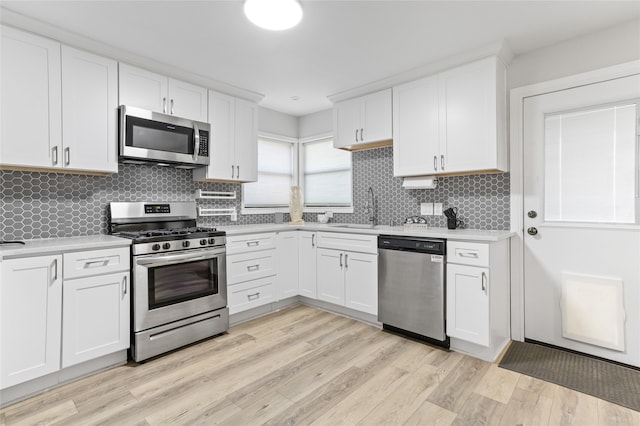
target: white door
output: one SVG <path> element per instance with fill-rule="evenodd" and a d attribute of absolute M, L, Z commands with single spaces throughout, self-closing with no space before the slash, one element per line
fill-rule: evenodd
<path fill-rule="evenodd" d="M 277 296 L 278 300 L 294 297 L 298 295 L 298 237 L 297 232 L 284 232 L 277 235 L 277 277 L 278 289 Z"/>
<path fill-rule="evenodd" d="M 337 305 L 344 306 L 345 302 L 344 275 L 344 252 L 329 249 L 317 248 L 317 298 Z"/>
<path fill-rule="evenodd" d="M 236 99 L 235 118 L 235 164 L 236 170 L 235 179 L 244 182 L 255 182 L 257 179 L 257 156 L 258 134 L 258 109 L 257 104 L 240 99 Z"/>
<path fill-rule="evenodd" d="M 446 283 L 447 289 L 446 297 L 447 309 L 447 335 L 484 346 L 488 347 L 490 343 L 489 310 L 489 270 L 485 268 L 474 267 L 465 265 L 447 264 L 447 279 Z"/>
<path fill-rule="evenodd" d="M 195 85 L 180 80 L 168 79 L 169 113 L 177 116 L 203 122 L 207 122 L 207 89 L 203 87 Z"/>
<path fill-rule="evenodd" d="M 344 261 L 345 269 L 345 306 L 360 311 L 374 315 L 378 314 L 378 256 L 374 254 L 369 254 L 350 252 L 346 252 Z"/>
<path fill-rule="evenodd" d="M 388 89 L 363 97 L 361 104 L 361 127 L 362 131 L 361 138 L 361 142 L 367 142 L 382 141 L 392 139 L 392 89 Z"/>
<path fill-rule="evenodd" d="M 640 88 L 640 74 L 527 98 L 524 103 L 524 204 L 525 338 L 563 347 L 636 366 L 640 365 L 640 240 L 638 189 L 638 127 Z"/>
<path fill-rule="evenodd" d="M 125 105 L 149 110 L 162 113 L 168 113 L 168 77 L 125 64 L 119 63 L 119 101 L 120 105 Z"/>
<path fill-rule="evenodd" d="M 359 99 L 355 99 L 338 103 L 334 108 L 334 128 L 336 132 L 336 138 L 334 142 L 334 147 L 338 148 L 353 145 L 360 141 L 360 104 Z"/>
<path fill-rule="evenodd" d="M 299 280 L 299 294 L 313 299 L 317 298 L 316 275 L 316 242 L 317 236 L 315 232 L 301 231 L 299 233 Z"/>

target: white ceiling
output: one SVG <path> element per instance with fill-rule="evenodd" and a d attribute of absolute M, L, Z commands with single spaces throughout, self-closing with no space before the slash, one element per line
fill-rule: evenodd
<path fill-rule="evenodd" d="M 636 18 L 640 17 L 640 1 L 338 1 L 318 0 L 302 2 L 304 16 L 299 26 L 283 32 L 272 32 L 254 27 L 243 15 L 241 0 L 209 1 L 2 1 L 1 5 L 5 8 L 126 51 L 214 80 L 263 94 L 262 106 L 296 116 L 330 108 L 327 96 L 358 87 L 501 40 L 517 55 Z"/>

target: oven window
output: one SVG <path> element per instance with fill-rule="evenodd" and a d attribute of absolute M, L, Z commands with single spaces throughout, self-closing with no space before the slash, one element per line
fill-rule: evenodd
<path fill-rule="evenodd" d="M 163 123 L 134 117 L 127 117 L 127 128 L 126 145 L 141 148 L 176 153 L 193 154 L 193 129 L 191 128 Z"/>
<path fill-rule="evenodd" d="M 204 260 L 150 268 L 149 273 L 148 293 L 149 299 L 149 309 L 157 308 L 194 299 L 201 297 L 218 293 L 218 258 Z"/>

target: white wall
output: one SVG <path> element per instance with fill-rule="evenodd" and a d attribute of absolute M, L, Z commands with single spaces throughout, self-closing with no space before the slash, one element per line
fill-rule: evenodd
<path fill-rule="evenodd" d="M 640 59 L 640 20 L 633 20 L 604 30 L 579 37 L 515 57 L 509 68 L 508 75 L 508 88 L 510 89 L 563 77 Z"/>
<path fill-rule="evenodd" d="M 321 111 L 315 113 L 299 117 L 298 126 L 298 134 L 300 138 L 304 138 L 324 134 L 333 132 L 333 120 L 332 109 L 329 109 Z"/>
<path fill-rule="evenodd" d="M 293 116 L 266 108 L 260 107 L 259 110 L 259 132 L 269 133 L 277 135 L 286 136 L 294 138 L 298 138 L 298 117 Z"/>

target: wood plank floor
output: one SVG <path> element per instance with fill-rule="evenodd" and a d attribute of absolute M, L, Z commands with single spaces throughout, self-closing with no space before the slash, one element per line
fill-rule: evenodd
<path fill-rule="evenodd" d="M 211 425 L 215 424 L 232 425 L 497 425 L 640 425 L 640 413 L 561 387 L 500 368 L 496 365 L 457 353 L 445 351 L 393 335 L 357 321 L 305 306 L 297 306 L 232 328 L 228 334 L 180 350 L 139 365 L 131 363 L 75 382 L 0 410 L 0 425 L 33 425 L 40 424 L 71 425 Z"/>

